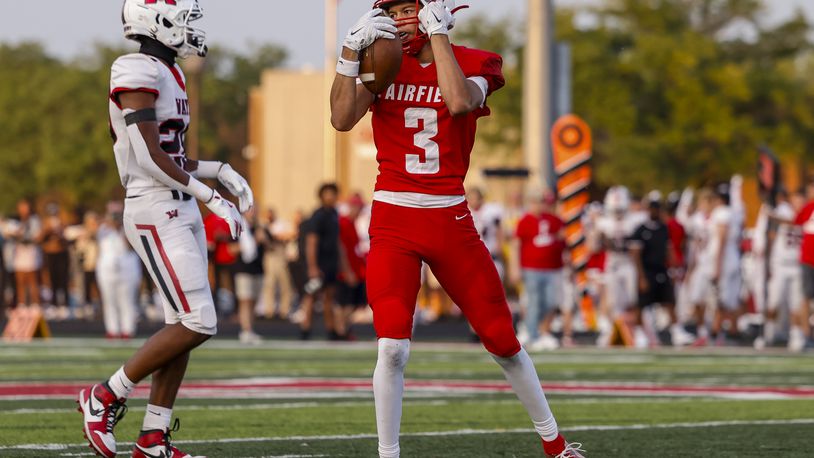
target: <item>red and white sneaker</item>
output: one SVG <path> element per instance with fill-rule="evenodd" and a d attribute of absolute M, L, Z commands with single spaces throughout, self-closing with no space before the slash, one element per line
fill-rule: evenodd
<path fill-rule="evenodd" d="M 94 385 L 90 388 L 81 390 L 76 401 L 79 405 L 78 411 L 83 414 L 84 420 L 83 432 L 91 448 L 100 456 L 107 458 L 112 458 L 116 456 L 117 448 L 113 430 L 116 424 L 123 418 L 127 411 L 124 399 L 118 399 L 110 390 L 105 383 Z"/>
<path fill-rule="evenodd" d="M 584 458 L 582 444 L 580 443 L 570 443 L 566 442 L 563 436 L 560 433 L 557 438 L 552 441 L 542 441 L 545 454 L 550 458 Z"/>
<path fill-rule="evenodd" d="M 132 458 L 207 458 L 202 456 L 193 456 L 181 451 L 171 444 L 171 433 L 178 430 L 180 423 L 177 417 L 172 428 L 168 430 L 149 430 L 141 432 L 133 450 Z"/>

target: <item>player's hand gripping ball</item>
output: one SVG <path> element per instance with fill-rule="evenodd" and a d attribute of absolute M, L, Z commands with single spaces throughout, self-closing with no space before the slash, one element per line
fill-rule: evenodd
<path fill-rule="evenodd" d="M 362 50 L 360 54 L 360 62 L 359 77 L 361 81 L 369 91 L 375 94 L 379 94 L 388 88 L 394 81 L 399 71 L 402 60 L 402 44 L 400 40 L 394 38 L 390 39 L 383 37 L 374 41 L 373 44 Z"/>

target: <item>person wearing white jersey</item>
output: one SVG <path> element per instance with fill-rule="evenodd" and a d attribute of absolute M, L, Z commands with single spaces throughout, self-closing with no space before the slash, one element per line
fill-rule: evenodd
<path fill-rule="evenodd" d="M 710 217 L 712 232 L 709 248 L 705 261 L 710 262 L 712 283 L 716 293 L 715 302 L 715 316 L 712 326 L 712 338 L 724 338 L 720 332 L 725 321 L 730 321 L 730 332 L 736 331 L 736 320 L 738 316 L 740 307 L 741 276 L 740 267 L 740 249 L 739 245 L 743 219 L 738 206 L 735 202 L 739 192 L 734 184 L 723 183 L 716 186 L 713 208 Z"/>
<path fill-rule="evenodd" d="M 695 211 L 687 216 L 681 216 L 690 237 L 690 244 L 688 270 L 687 301 L 695 307 L 695 317 L 697 336 L 696 345 L 702 345 L 706 343 L 708 336 L 705 316 L 708 303 L 714 295 L 714 287 L 712 277 L 714 252 L 712 243 L 714 226 L 711 221 L 711 215 L 714 205 L 714 195 L 709 189 L 703 189 L 698 195 Z"/>
<path fill-rule="evenodd" d="M 170 425 L 173 405 L 185 373 L 191 351 L 216 333 L 216 313 L 208 282 L 206 246 L 203 224 L 196 200 L 205 204 L 209 210 L 227 222 L 233 239 L 241 233 L 241 215 L 235 207 L 198 178 L 218 179 L 240 202 L 240 209 L 245 212 L 253 203 L 252 193 L 246 181 L 227 164 L 215 161 L 193 161 L 186 157 L 184 137 L 191 120 L 183 72 L 176 62 L 176 57 L 206 56 L 205 33 L 191 24 L 204 15 L 197 0 L 124 0 L 122 16 L 125 37 L 140 43 L 140 52 L 120 56 L 112 65 L 109 112 L 116 162 L 126 194 L 123 218 L 123 228 L 128 240 L 143 262 L 162 295 L 166 326 L 151 337 L 127 362 L 106 381 L 81 390 L 78 397 L 79 409 L 84 417 L 84 433 L 92 448 L 101 456 L 112 458 L 118 453 L 113 429 L 126 410 L 125 401 L 138 382 L 151 375 L 152 385 L 142 429 L 132 454 L 134 458 L 161 456 L 175 458 L 189 457 L 170 443 Z"/>
<path fill-rule="evenodd" d="M 629 312 L 635 312 L 637 301 L 637 272 L 635 263 L 629 249 L 629 240 L 642 221 L 640 217 L 629 214 L 630 198 L 628 190 L 622 186 L 609 188 L 604 203 L 605 214 L 598 219 L 596 227 L 600 237 L 600 244 L 606 251 L 605 267 L 603 277 L 604 289 L 599 326 L 600 334 L 597 342 L 597 346 L 607 346 L 612 335 L 612 322 L 619 318 L 623 318 L 632 323 L 636 320 L 634 316 L 627 316 Z"/>
<path fill-rule="evenodd" d="M 756 346 L 772 345 L 775 339 L 778 310 L 784 307 L 790 316 L 797 312 L 803 300 L 802 273 L 799 259 L 800 255 L 802 234 L 799 227 L 793 224 L 794 218 L 802 207 L 802 202 L 795 207 L 785 191 L 781 190 L 778 194 L 776 207 L 768 216 L 776 228 L 770 233 L 771 247 L 768 264 L 769 268 L 768 298 L 766 303 L 767 307 L 765 312 L 764 333 L 758 339 L 762 338 L 764 342 L 756 341 Z"/>
<path fill-rule="evenodd" d="M 467 193 L 466 197 L 475 227 L 479 234 L 481 239 L 486 246 L 494 262 L 500 278 L 504 279 L 506 269 L 502 250 L 505 239 L 502 222 L 504 215 L 504 209 L 500 204 L 494 203 L 485 203 L 483 192 L 477 188 L 473 188 Z"/>
<path fill-rule="evenodd" d="M 128 339 L 134 336 L 136 330 L 137 316 L 137 297 L 142 278 L 141 261 L 127 241 L 122 224 L 122 214 L 114 212 L 109 215 L 106 223 L 99 229 L 97 237 L 99 254 L 96 263 L 96 277 L 101 296 L 105 328 L 107 337 Z"/>

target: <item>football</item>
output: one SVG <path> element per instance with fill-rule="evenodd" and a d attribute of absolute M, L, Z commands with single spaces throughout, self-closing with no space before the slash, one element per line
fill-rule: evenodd
<path fill-rule="evenodd" d="M 392 84 L 399 71 L 402 60 L 402 45 L 400 40 L 394 39 L 379 38 L 373 44 L 362 50 L 360 57 L 360 65 L 359 78 L 368 90 L 375 94 L 379 94 Z"/>

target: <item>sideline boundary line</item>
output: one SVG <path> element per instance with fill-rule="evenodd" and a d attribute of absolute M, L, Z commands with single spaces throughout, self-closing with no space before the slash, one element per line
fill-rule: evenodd
<path fill-rule="evenodd" d="M 737 426 L 805 425 L 814 425 L 814 418 L 803 418 L 801 419 L 771 420 L 751 420 L 687 422 L 656 424 L 606 425 L 582 425 L 559 428 L 565 432 L 608 431 L 646 430 L 653 429 L 680 429 Z M 178 440 L 173 443 L 190 445 L 205 444 L 214 444 L 300 441 L 343 440 L 372 439 L 378 438 L 376 434 L 355 434 L 351 435 L 291 436 L 210 439 L 196 440 Z M 435 437 L 477 435 L 504 434 L 535 433 L 534 429 L 528 428 L 515 428 L 513 429 L 494 429 L 490 430 L 466 429 L 447 431 L 433 431 L 429 432 L 401 433 L 401 437 Z M 25 444 L 9 446 L 0 446 L 0 450 L 39 450 L 56 451 L 79 447 L 87 447 L 87 443 L 69 444 L 55 444 Z M 122 446 L 133 446 L 134 442 L 120 442 Z"/>

